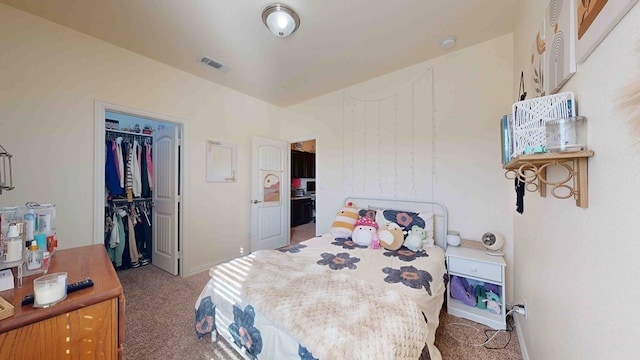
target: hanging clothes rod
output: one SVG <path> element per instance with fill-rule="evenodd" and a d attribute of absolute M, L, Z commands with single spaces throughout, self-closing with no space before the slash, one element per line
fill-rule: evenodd
<path fill-rule="evenodd" d="M 116 140 L 118 138 L 122 138 L 122 139 L 130 142 L 134 141 L 138 141 L 140 143 L 146 143 L 151 144 L 153 140 L 152 135 L 136 133 L 132 133 L 123 131 L 113 130 L 106 130 L 106 134 L 105 139 L 112 141 Z"/>
<path fill-rule="evenodd" d="M 148 137 L 152 137 L 152 135 L 150 134 L 136 133 L 118 130 L 109 129 L 105 129 L 106 132 L 110 132 L 115 133 L 127 135 L 137 136 Z"/>
<path fill-rule="evenodd" d="M 150 198 L 135 198 L 131 200 L 134 202 L 150 202 L 153 200 Z M 119 203 L 125 202 L 129 202 L 130 201 L 126 198 L 116 198 L 118 199 L 113 199 L 109 200 L 110 202 Z"/>

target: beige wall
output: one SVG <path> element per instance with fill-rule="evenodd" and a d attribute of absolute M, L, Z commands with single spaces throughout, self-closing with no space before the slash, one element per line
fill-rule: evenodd
<path fill-rule="evenodd" d="M 505 179 L 501 170 L 499 121 L 502 114 L 510 111 L 513 84 L 512 73 L 513 38 L 510 34 L 475 46 L 455 51 L 438 58 L 323 96 L 289 108 L 311 119 L 282 124 L 282 138 L 316 137 L 317 141 L 316 163 L 318 234 L 328 231 L 338 208 L 346 196 L 350 195 L 341 160 L 344 156 L 343 129 L 343 103 L 345 94 L 362 99 L 384 98 L 406 88 L 433 68 L 435 106 L 434 111 L 436 127 L 436 160 L 433 198 L 445 203 L 449 211 L 449 228 L 460 231 L 464 238 L 478 240 L 485 231 L 492 230 L 505 234 L 509 275 L 513 271 L 512 252 L 512 210 L 514 206 L 513 183 Z M 430 151 L 432 138 L 426 129 L 416 137 Z M 430 182 L 423 182 L 418 187 L 431 187 Z M 379 165 L 384 166 L 394 159 L 387 159 Z M 416 101 L 426 102 L 431 100 L 425 97 Z"/>
<path fill-rule="evenodd" d="M 449 207 L 451 228 L 462 232 L 463 237 L 477 239 L 489 228 L 505 234 L 511 301 L 528 303 L 529 320 L 518 319 L 529 359 L 626 359 L 640 353 L 635 327 L 640 321 L 640 312 L 633 309 L 639 292 L 633 285 L 640 266 L 636 258 L 640 248 L 635 238 L 640 231 L 640 193 L 634 189 L 640 163 L 640 150 L 629 113 L 618 109 L 624 87 L 640 78 L 640 6 L 635 7 L 593 53 L 562 90 L 575 92 L 580 114 L 589 117 L 589 146 L 597 153 L 589 162 L 589 209 L 576 208 L 573 201 L 539 197 L 529 192 L 525 198 L 525 215 L 515 214 L 512 183 L 504 179 L 500 164 L 498 121 L 514 101 L 520 70 L 527 69 L 531 35 L 540 22 L 547 2 L 526 0 L 513 36 L 505 36 L 345 89 L 349 93 L 363 98 L 379 96 L 390 89 L 402 87 L 432 67 L 434 76 L 438 176 L 433 195 Z M 180 118 L 186 124 L 188 208 L 184 210 L 189 238 L 187 271 L 204 269 L 210 264 L 238 255 L 239 246 L 249 247 L 250 135 L 289 139 L 317 138 L 318 233 L 328 230 L 338 205 L 347 194 L 342 187 L 342 173 L 335 164 L 342 154 L 341 126 L 342 92 L 332 93 L 284 110 L 6 6 L 0 6 L 0 143 L 14 155 L 14 181 L 17 189 L 0 195 L 0 207 L 32 200 L 57 203 L 58 229 L 63 248 L 93 243 L 94 100 L 98 100 Z M 238 182 L 233 184 L 205 183 L 205 140 L 214 138 L 238 143 Z"/>
<path fill-rule="evenodd" d="M 574 201 L 540 197 L 529 193 L 525 198 L 525 215 L 514 215 L 515 250 L 515 302 L 527 301 L 529 319 L 518 318 L 529 359 L 636 359 L 640 353 L 639 331 L 640 313 L 637 309 L 637 299 L 640 294 L 636 284 L 639 266 L 640 198 L 636 180 L 640 171 L 640 144 L 629 113 L 619 108 L 627 93 L 626 86 L 640 83 L 640 6 L 636 5 L 582 65 L 578 65 L 578 71 L 561 90 L 575 92 L 579 114 L 588 117 L 588 145 L 596 154 L 589 161 L 589 209 L 576 208 Z M 532 36 L 542 20 L 547 2 L 527 0 L 522 7 L 514 36 L 514 78 L 519 78 L 520 71 L 527 69 Z M 532 85 L 527 81 L 528 92 Z"/>
<path fill-rule="evenodd" d="M 16 189 L 0 195 L 0 207 L 28 202 L 56 203 L 61 249 L 92 244 L 94 201 L 94 181 L 103 181 L 94 177 L 94 101 L 101 101 L 174 117 L 184 120 L 187 159 L 185 164 L 187 205 L 184 211 L 186 233 L 188 237 L 186 273 L 207 268 L 210 264 L 238 256 L 240 246 L 249 249 L 250 148 L 252 135 L 278 138 L 280 119 L 288 117 L 288 112 L 264 102 L 218 85 L 7 6 L 0 5 L 0 123 L 0 143 L 14 155 L 14 182 Z M 238 182 L 229 184 L 205 183 L 205 151 L 208 138 L 238 143 Z"/>

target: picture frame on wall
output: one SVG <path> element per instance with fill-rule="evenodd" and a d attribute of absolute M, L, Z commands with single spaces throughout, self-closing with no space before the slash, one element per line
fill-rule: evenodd
<path fill-rule="evenodd" d="M 237 145 L 233 143 L 209 140 L 207 141 L 206 158 L 206 181 L 209 182 L 224 182 L 223 183 L 236 182 L 237 152 Z"/>
<path fill-rule="evenodd" d="M 557 93 L 562 86 L 574 75 L 577 69 L 575 54 L 575 4 L 572 0 L 568 1 L 564 0 L 550 0 L 545 16 L 545 36 L 546 50 L 544 54 L 546 71 L 545 86 L 545 94 L 549 95 Z"/>
<path fill-rule="evenodd" d="M 636 4 L 638 0 L 575 0 L 576 26 L 576 63 L 583 63 L 598 45 L 631 8 Z"/>

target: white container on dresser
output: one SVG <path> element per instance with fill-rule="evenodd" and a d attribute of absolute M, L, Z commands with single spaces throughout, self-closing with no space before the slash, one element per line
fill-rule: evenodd
<path fill-rule="evenodd" d="M 486 283 L 499 285 L 501 290 L 499 295 L 501 304 L 501 310 L 500 314 L 494 314 L 485 309 L 469 306 L 458 300 L 451 297 L 451 286 L 448 286 L 447 293 L 447 311 L 451 315 L 468 319 L 491 327 L 495 329 L 506 329 L 505 292 L 505 270 L 506 264 L 502 256 L 487 255 L 485 250 L 463 247 L 448 246 L 446 252 L 447 263 L 449 276 L 453 275 Z"/>

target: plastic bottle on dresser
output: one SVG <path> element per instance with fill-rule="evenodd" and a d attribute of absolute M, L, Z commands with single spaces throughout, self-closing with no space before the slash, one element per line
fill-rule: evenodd
<path fill-rule="evenodd" d="M 33 270 L 38 269 L 42 267 L 43 259 L 43 250 L 39 248 L 35 240 L 34 239 L 29 247 L 27 254 L 27 270 Z"/>
<path fill-rule="evenodd" d="M 30 208 L 27 213 L 25 213 L 23 218 L 25 223 L 25 241 L 32 241 L 34 238 L 35 227 L 36 217 L 34 211 Z"/>
<path fill-rule="evenodd" d="M 7 235 L 3 242 L 3 256 L 2 260 L 7 263 L 18 261 L 22 259 L 24 246 L 16 224 L 11 224 Z"/>

